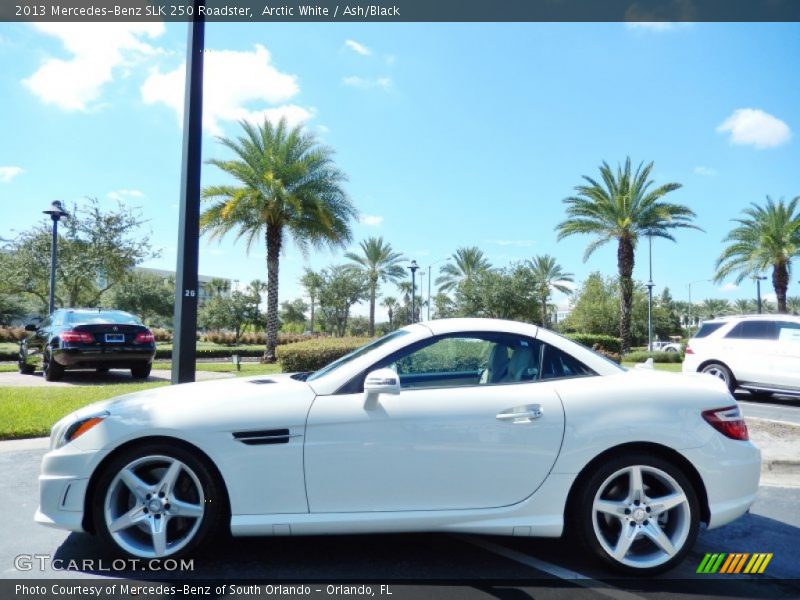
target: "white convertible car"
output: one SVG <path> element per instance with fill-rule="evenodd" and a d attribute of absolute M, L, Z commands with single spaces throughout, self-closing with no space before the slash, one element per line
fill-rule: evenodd
<path fill-rule="evenodd" d="M 682 375 L 644 370 L 627 371 L 578 344 L 534 325 L 487 319 L 451 319 L 412 325 L 387 335 L 316 372 L 197 383 L 142 391 L 89 406 L 65 417 L 54 426 L 40 476 L 41 502 L 35 519 L 44 525 L 95 533 L 115 551 L 141 558 L 178 556 L 210 542 L 212 535 L 228 531 L 236 537 L 431 531 L 518 536 L 576 536 L 582 546 L 616 569 L 645 575 L 673 567 L 691 549 L 701 522 L 714 529 L 744 514 L 756 498 L 761 454 L 748 440 L 747 430 L 736 402 L 721 382 L 704 374 Z"/>

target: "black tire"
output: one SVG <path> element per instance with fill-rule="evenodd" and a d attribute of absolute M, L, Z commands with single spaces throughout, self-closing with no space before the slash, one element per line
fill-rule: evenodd
<path fill-rule="evenodd" d="M 697 494 L 689 480 L 680 469 L 671 463 L 660 458 L 637 452 L 612 458 L 593 470 L 579 485 L 572 508 L 573 532 L 582 546 L 590 549 L 595 558 L 611 569 L 628 575 L 651 576 L 670 570 L 683 560 L 693 547 L 699 530 L 700 510 Z M 595 513 L 594 503 L 600 493 L 619 485 L 614 475 L 620 471 L 635 466 L 642 466 L 645 491 L 656 497 L 667 494 L 666 488 L 659 489 L 660 482 L 658 472 L 664 473 L 672 480 L 668 485 L 676 484 L 684 493 L 686 500 L 685 504 L 665 512 L 662 517 L 652 518 L 651 504 L 656 511 L 656 505 L 648 495 L 640 506 L 647 512 L 643 513 L 644 520 L 637 522 L 633 512 L 630 516 L 608 517 L 601 514 L 596 528 L 594 519 Z M 640 528 L 659 527 L 667 536 L 686 537 L 672 557 L 660 550 L 650 537 L 638 533 L 629 553 L 622 556 L 628 563 L 615 559 L 603 545 L 610 546 L 613 539 L 614 524 L 618 518 L 620 533 L 625 527 Z M 653 566 L 635 566 L 629 563 L 637 559 L 636 551 L 646 560 L 648 552 L 666 555 L 652 559 L 664 561 Z M 627 498 L 617 501 L 625 504 Z M 674 530 L 669 533 L 670 526 Z"/>
<path fill-rule="evenodd" d="M 705 365 L 700 370 L 700 372 L 707 373 L 718 378 L 723 381 L 731 393 L 734 393 L 738 386 L 737 382 L 733 374 L 727 366 L 721 363 L 713 362 Z"/>
<path fill-rule="evenodd" d="M 222 484 L 213 468 L 189 450 L 181 446 L 167 442 L 147 442 L 140 445 L 126 449 L 114 457 L 104 468 L 98 479 L 94 495 L 90 500 L 91 512 L 95 530 L 102 543 L 118 556 L 138 558 L 154 558 L 154 556 L 133 553 L 116 542 L 109 530 L 105 516 L 105 503 L 111 484 L 120 485 L 114 481 L 120 472 L 135 461 L 149 457 L 166 457 L 180 461 L 193 472 L 202 487 L 204 500 L 202 504 L 204 510 L 199 524 L 189 541 L 178 550 L 171 551 L 168 543 L 166 552 L 157 558 L 169 557 L 173 558 L 186 556 L 195 553 L 204 547 L 222 531 L 227 528 L 224 525 L 228 512 L 227 497 Z M 180 517 L 164 518 L 170 532 L 170 521 L 174 521 Z M 185 527 L 190 530 L 195 527 L 193 523 Z M 182 476 L 188 477 L 185 470 Z M 168 495 L 164 501 L 171 500 Z M 184 523 L 178 522 L 179 528 Z M 132 533 L 139 535 L 138 530 Z"/>
<path fill-rule="evenodd" d="M 131 374 L 133 378 L 142 379 L 149 377 L 152 369 L 152 363 L 148 363 L 143 365 L 139 365 L 131 368 Z"/>
<path fill-rule="evenodd" d="M 768 401 L 774 396 L 774 392 L 768 391 L 750 390 L 750 395 L 753 400 L 760 401 Z"/>
<path fill-rule="evenodd" d="M 63 366 L 59 364 L 53 359 L 51 354 L 46 354 L 43 358 L 43 372 L 45 381 L 53 382 L 61 380 L 63 377 L 65 370 Z"/>
<path fill-rule="evenodd" d="M 18 365 L 19 373 L 25 375 L 31 375 L 35 373 L 35 367 L 26 363 L 20 358 Z"/>

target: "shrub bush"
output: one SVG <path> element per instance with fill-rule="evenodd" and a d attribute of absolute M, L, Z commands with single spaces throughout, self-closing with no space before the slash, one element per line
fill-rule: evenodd
<path fill-rule="evenodd" d="M 621 359 L 625 362 L 632 362 L 634 363 L 643 362 L 652 356 L 654 363 L 681 363 L 684 357 L 682 353 L 658 351 L 651 353 L 644 351 L 634 351 L 624 355 Z"/>
<path fill-rule="evenodd" d="M 578 333 L 569 333 L 566 337 L 576 342 L 593 349 L 596 347 L 613 354 L 614 352 L 618 355 L 621 351 L 621 339 L 616 337 L 598 334 Z"/>
<path fill-rule="evenodd" d="M 14 327 L 12 328 L 0 327 L 0 343 L 7 342 L 16 342 L 26 337 L 30 333 L 25 331 L 23 327 Z"/>
<path fill-rule="evenodd" d="M 173 337 L 171 332 L 165 329 L 159 328 L 150 328 L 155 338 L 156 342 L 171 342 Z"/>
<path fill-rule="evenodd" d="M 225 345 L 234 345 L 236 342 L 234 333 L 225 331 L 216 331 L 204 333 L 201 337 L 202 341 Z M 266 343 L 266 332 L 245 332 L 240 335 L 239 344 L 244 345 L 257 345 L 264 346 Z M 310 339 L 311 337 L 303 334 L 289 333 L 278 333 L 278 345 L 293 343 Z"/>
<path fill-rule="evenodd" d="M 599 344 L 595 344 L 592 348 L 593 351 L 609 359 L 618 364 L 621 362 L 620 354 L 615 352 L 611 352 L 599 346 Z"/>
<path fill-rule="evenodd" d="M 370 342 L 372 338 L 349 337 L 347 338 L 321 338 L 282 345 L 277 348 L 277 356 L 284 372 L 295 372 L 314 371 Z"/>

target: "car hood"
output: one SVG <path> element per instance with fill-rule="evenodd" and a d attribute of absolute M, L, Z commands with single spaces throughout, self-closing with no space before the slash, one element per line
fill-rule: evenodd
<path fill-rule="evenodd" d="M 236 431 L 274 427 L 290 427 L 302 425 L 315 394 L 309 385 L 286 374 L 220 380 L 159 387 L 128 394 L 89 405 L 67 416 L 53 427 L 53 437 L 58 436 L 58 430 L 77 420 L 105 412 L 109 414 L 103 427 L 97 427 L 75 441 L 80 447 L 89 448 L 126 438 L 147 435 L 168 435 L 207 431 Z"/>

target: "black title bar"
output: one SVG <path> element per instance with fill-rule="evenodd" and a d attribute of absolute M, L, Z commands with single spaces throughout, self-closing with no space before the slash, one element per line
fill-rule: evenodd
<path fill-rule="evenodd" d="M 209 22 L 323 22 L 330 21 L 363 22 L 658 22 L 800 22 L 800 0 L 369 0 L 362 2 L 343 2 L 339 0 L 322 0 L 315 2 L 252 0 L 206 0 L 203 17 Z M 3 0 L 0 4 L 0 21 L 15 22 L 38 22 L 191 21 L 195 11 L 192 0 Z"/>

